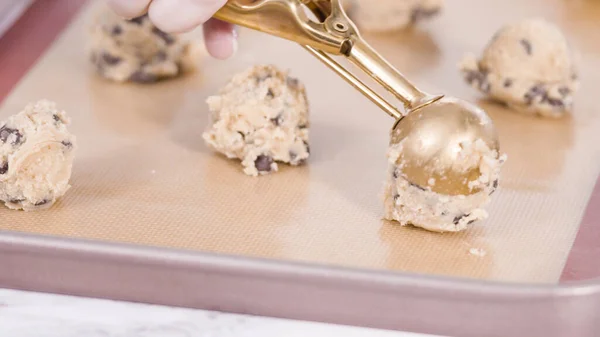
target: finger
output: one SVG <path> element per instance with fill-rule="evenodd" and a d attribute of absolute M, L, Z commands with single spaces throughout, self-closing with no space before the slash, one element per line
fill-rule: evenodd
<path fill-rule="evenodd" d="M 153 0 L 149 8 L 149 16 L 153 23 L 162 31 L 170 33 L 181 33 L 189 31 L 208 21 L 228 0 Z"/>
<path fill-rule="evenodd" d="M 145 14 L 149 5 L 152 0 L 107 0 L 109 7 L 119 15 L 129 19 L 137 17 Z"/>
<path fill-rule="evenodd" d="M 237 34 L 235 28 L 232 24 L 222 21 L 213 18 L 206 22 L 203 29 L 205 45 L 209 54 L 213 57 L 219 59 L 227 59 L 234 55 L 237 50 Z"/>

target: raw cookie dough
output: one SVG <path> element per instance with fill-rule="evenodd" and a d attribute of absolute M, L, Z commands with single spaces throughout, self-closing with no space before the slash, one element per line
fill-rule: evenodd
<path fill-rule="evenodd" d="M 203 138 L 208 146 L 230 158 L 240 159 L 246 174 L 252 176 L 264 175 L 278 170 L 277 161 L 296 166 L 305 162 L 309 156 L 309 107 L 304 85 L 297 79 L 271 65 L 256 65 L 234 76 L 220 91 L 218 95 L 209 97 L 207 101 L 211 114 L 211 120 L 208 128 L 203 134 Z"/>
<path fill-rule="evenodd" d="M 199 45 L 191 40 L 186 40 L 182 37 L 165 33 L 152 24 L 147 15 L 129 20 L 121 18 L 108 9 L 100 11 L 97 17 L 92 23 L 89 49 L 90 59 L 97 73 L 110 80 L 120 82 L 152 83 L 167 78 L 171 78 L 196 69 L 195 60 L 199 58 Z"/>
<path fill-rule="evenodd" d="M 459 158 L 459 164 L 464 165 L 465 170 L 478 166 L 481 174 L 478 179 L 469 183 L 470 187 L 479 191 L 470 195 L 443 195 L 432 191 L 430 187 L 436 183 L 430 178 L 429 186 L 425 188 L 412 184 L 403 177 L 397 163 L 402 147 L 402 143 L 393 145 L 388 149 L 389 177 L 386 184 L 384 197 L 385 219 L 399 222 L 402 225 L 411 225 L 435 232 L 456 232 L 464 230 L 474 222 L 487 218 L 488 214 L 483 208 L 491 201 L 491 196 L 498 186 L 500 170 L 506 159 L 506 155 L 499 155 L 496 150 L 491 150 L 483 141 L 479 140 L 473 143 L 463 143 Z"/>
<path fill-rule="evenodd" d="M 473 87 L 491 98 L 504 103 L 514 110 L 527 114 L 553 118 L 564 116 L 572 107 L 574 94 L 578 87 L 577 76 L 566 39 L 555 25 L 540 19 L 529 19 L 516 23 L 507 25 L 499 30 L 486 47 L 480 60 L 473 55 L 467 55 L 460 65 L 460 70 L 465 80 Z"/>
<path fill-rule="evenodd" d="M 348 15 L 361 31 L 381 32 L 401 29 L 413 25 L 422 20 L 430 18 L 438 14 L 441 10 L 444 4 L 444 0 L 380 0 L 376 1 L 370 0 L 345 0 L 343 5 Z"/>
<path fill-rule="evenodd" d="M 76 146 L 76 139 L 66 128 L 71 123 L 65 112 L 57 109 L 55 103 L 45 100 L 27 105 L 23 111 L 11 117 L 5 122 L 0 122 L 0 200 L 10 209 L 31 211 L 50 207 L 71 188 L 69 184 Z"/>

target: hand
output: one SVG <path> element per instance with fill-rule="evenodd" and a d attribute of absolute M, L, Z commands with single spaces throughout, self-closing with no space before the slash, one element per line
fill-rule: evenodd
<path fill-rule="evenodd" d="M 226 59 L 233 55 L 237 48 L 237 37 L 234 25 L 211 18 L 228 0 L 107 0 L 110 7 L 118 14 L 127 18 L 133 18 L 148 13 L 149 18 L 159 29 L 167 33 L 182 33 L 190 31 L 203 24 L 204 39 L 206 47 L 210 55 L 219 59 Z"/>

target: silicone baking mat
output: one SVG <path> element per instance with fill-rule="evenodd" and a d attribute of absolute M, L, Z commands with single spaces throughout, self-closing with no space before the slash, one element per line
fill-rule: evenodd
<path fill-rule="evenodd" d="M 2 119 L 21 110 L 29 102 L 44 98 L 56 101 L 73 119 L 71 130 L 78 138 L 79 148 L 73 173 L 72 188 L 51 210 L 29 213 L 0 209 L 0 229 L 4 231 L 161 247 L 327 265 L 529 283 L 554 283 L 559 280 L 594 188 L 600 166 L 600 123 L 594 85 L 600 80 L 600 46 L 594 33 L 600 31 L 600 6 L 598 2 L 546 0 L 484 2 L 473 0 L 449 1 L 440 16 L 410 31 L 364 36 L 413 82 L 429 91 L 442 92 L 477 102 L 491 114 L 500 134 L 502 149 L 508 156 L 500 187 L 489 208 L 490 218 L 462 234 L 436 234 L 383 221 L 381 195 L 386 169 L 385 151 L 392 120 L 296 44 L 242 28 L 238 55 L 225 62 L 204 57 L 199 73 L 149 86 L 115 84 L 102 80 L 91 71 L 83 47 L 90 17 L 101 3 L 89 2 L 3 101 L 0 111 Z M 311 158 L 305 167 L 289 168 L 282 164 L 280 173 L 258 178 L 246 177 L 237 163 L 207 150 L 200 137 L 209 120 L 205 99 L 216 92 L 234 74 L 258 63 L 278 65 L 306 84 L 311 107 Z M 562 120 L 545 120 L 518 115 L 500 106 L 484 102 L 459 77 L 456 65 L 465 52 L 479 52 L 498 28 L 507 22 L 538 15 L 554 21 L 564 30 L 577 52 L 582 79 L 573 116 Z M 44 45 L 43 35 L 30 38 L 33 45 Z M 484 254 L 471 254 L 473 248 Z"/>

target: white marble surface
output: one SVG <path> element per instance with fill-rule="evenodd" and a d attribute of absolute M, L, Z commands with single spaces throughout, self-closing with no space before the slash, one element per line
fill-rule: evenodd
<path fill-rule="evenodd" d="M 309 337 L 333 336 L 356 337 L 434 337 L 434 336 L 305 322 L 219 313 L 215 312 L 92 299 L 49 294 L 43 294 L 0 289 L 0 336 L 13 337 L 226 337 Z"/>

